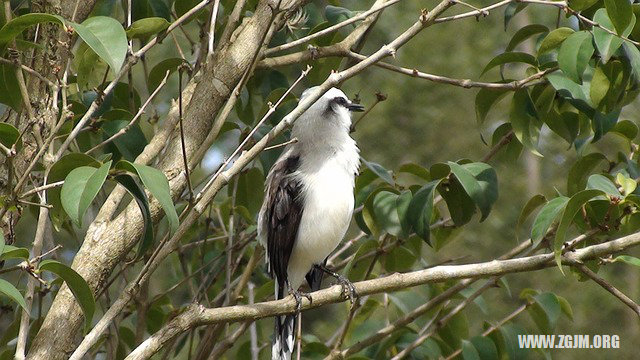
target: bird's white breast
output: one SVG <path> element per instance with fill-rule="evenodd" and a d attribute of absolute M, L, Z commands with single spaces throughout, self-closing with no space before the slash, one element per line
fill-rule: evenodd
<path fill-rule="evenodd" d="M 305 171 L 304 163 L 297 175 L 303 184 L 304 208 L 295 244 L 289 261 L 288 274 L 289 282 L 294 289 L 298 288 L 304 280 L 304 276 L 314 264 L 320 264 L 338 245 L 343 238 L 348 228 L 354 208 L 354 198 L 353 191 L 355 171 L 352 166 L 357 166 L 357 149 L 355 155 L 356 165 L 351 164 L 353 156 L 339 156 L 328 159 L 311 171 Z"/>

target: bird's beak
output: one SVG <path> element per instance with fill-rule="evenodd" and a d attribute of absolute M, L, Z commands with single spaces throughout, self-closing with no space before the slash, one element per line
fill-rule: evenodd
<path fill-rule="evenodd" d="M 346 106 L 349 111 L 354 112 L 363 112 L 365 109 L 363 105 L 358 104 L 351 102 Z"/>

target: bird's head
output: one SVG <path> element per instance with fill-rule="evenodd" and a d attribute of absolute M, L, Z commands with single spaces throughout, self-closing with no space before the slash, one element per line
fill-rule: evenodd
<path fill-rule="evenodd" d="M 328 112 L 332 112 L 340 115 L 344 111 L 346 116 L 349 112 L 359 112 L 364 111 L 364 107 L 351 101 L 340 89 L 335 88 L 331 88 L 319 99 L 317 101 L 309 110 L 313 109 L 317 111 Z M 318 87 L 313 87 L 304 91 L 301 97 L 301 100 L 310 95 Z"/>

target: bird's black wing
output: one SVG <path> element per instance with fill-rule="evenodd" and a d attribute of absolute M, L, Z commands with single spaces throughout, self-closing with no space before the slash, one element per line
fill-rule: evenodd
<path fill-rule="evenodd" d="M 266 213 L 267 217 L 267 249 L 270 267 L 271 275 L 276 277 L 281 287 L 287 282 L 287 269 L 290 256 L 296 239 L 303 210 L 303 203 L 300 195 L 302 187 L 298 180 L 290 175 L 298 168 L 300 160 L 298 156 L 291 156 L 277 163 L 271 171 L 271 175 Z"/>

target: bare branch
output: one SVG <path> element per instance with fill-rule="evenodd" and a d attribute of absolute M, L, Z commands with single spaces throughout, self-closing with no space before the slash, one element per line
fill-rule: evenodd
<path fill-rule="evenodd" d="M 507 260 L 498 260 L 474 264 L 441 266 L 402 274 L 398 273 L 384 277 L 355 283 L 356 290 L 362 296 L 385 292 L 390 292 L 430 283 L 452 280 L 504 275 L 505 274 L 537 270 L 556 266 L 554 253 L 545 254 Z M 197 326 L 252 320 L 278 315 L 290 314 L 296 312 L 296 301 L 291 295 L 284 299 L 259 303 L 252 305 L 243 305 L 208 309 L 198 305 L 191 305 L 181 314 L 169 322 L 164 327 L 141 344 L 127 356 L 126 360 L 148 359 L 176 336 Z M 618 252 L 640 244 L 640 232 L 619 239 L 600 244 L 589 246 L 568 254 L 564 261 L 570 263 L 592 259 Z M 329 288 L 311 293 L 312 302 L 305 298 L 302 299 L 302 309 L 305 310 L 347 300 L 339 284 Z"/>
<path fill-rule="evenodd" d="M 631 309 L 640 317 L 640 306 L 614 286 L 599 276 L 585 265 L 581 263 L 575 262 L 572 266 L 591 279 L 603 288 L 619 299 L 623 303 Z"/>

